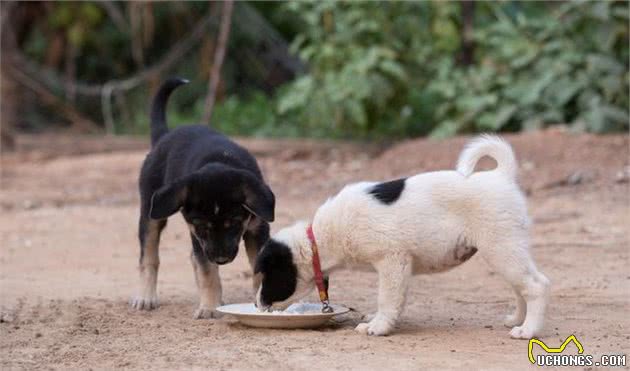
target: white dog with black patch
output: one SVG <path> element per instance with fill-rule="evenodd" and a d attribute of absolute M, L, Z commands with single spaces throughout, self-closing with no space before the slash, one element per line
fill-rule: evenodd
<path fill-rule="evenodd" d="M 529 250 L 529 221 L 525 199 L 516 182 L 517 165 L 511 146 L 496 136 L 481 136 L 471 141 L 461 154 L 455 171 L 441 171 L 425 173 L 384 183 L 364 182 L 349 185 L 319 208 L 314 216 L 311 227 L 318 246 L 322 270 L 326 275 L 337 268 L 370 264 L 379 274 L 378 309 L 369 322 L 359 324 L 355 330 L 370 335 L 386 335 L 391 333 L 404 308 L 411 275 L 445 271 L 461 264 L 478 252 L 514 289 L 517 300 L 516 311 L 506 318 L 505 324 L 511 328 L 510 335 L 514 338 L 529 339 L 540 333 L 548 300 L 549 280 L 537 269 Z M 258 309 L 282 309 L 306 295 L 313 287 L 314 277 L 312 241 L 307 236 L 308 223 L 300 222 L 281 230 L 268 241 L 257 258 L 256 272 L 262 273 L 262 283 L 256 298 Z M 474 172 L 477 163 L 484 155 L 493 158 L 498 165 L 495 170 Z"/>

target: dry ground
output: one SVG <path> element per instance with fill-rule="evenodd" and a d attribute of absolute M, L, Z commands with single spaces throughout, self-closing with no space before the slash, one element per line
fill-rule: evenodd
<path fill-rule="evenodd" d="M 58 136 L 20 137 L 18 152 L 2 155 L 0 235 L 0 368 L 5 369 L 274 369 L 528 369 L 527 342 L 510 339 L 501 319 L 514 305 L 511 289 L 478 258 L 445 274 L 414 277 L 406 311 L 396 335 L 378 338 L 366 337 L 352 331 L 362 314 L 375 309 L 376 277 L 373 273 L 341 272 L 331 278 L 331 300 L 357 309 L 327 329 L 286 331 L 245 328 L 229 318 L 214 320 L 192 320 L 197 295 L 189 259 L 189 239 L 180 217 L 174 217 L 163 237 L 158 290 L 162 306 L 154 312 L 135 312 L 126 305 L 136 286 L 138 247 L 136 236 L 137 203 L 136 176 L 147 147 L 144 140 Z M 508 137 L 521 161 L 520 182 L 528 194 L 533 222 L 533 253 L 539 265 L 552 281 L 551 304 L 543 340 L 555 347 L 570 334 L 576 334 L 588 354 L 629 353 L 630 216 L 628 136 L 575 135 L 556 129 Z M 430 170 L 452 168 L 466 137 L 443 141 L 413 140 L 390 146 L 299 141 L 243 140 L 258 157 L 265 174 L 277 196 L 277 220 L 273 225 L 274 231 L 298 218 L 308 218 L 326 197 L 338 191 L 344 183 L 362 179 L 385 179 Z M 243 254 L 221 271 L 226 303 L 251 301 L 251 274 Z"/>

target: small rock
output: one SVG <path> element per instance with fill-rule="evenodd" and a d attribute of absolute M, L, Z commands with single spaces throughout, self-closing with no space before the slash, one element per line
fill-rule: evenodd
<path fill-rule="evenodd" d="M 14 321 L 14 317 L 11 314 L 7 313 L 4 313 L 0 314 L 0 323 L 9 323 Z"/>
<path fill-rule="evenodd" d="M 625 183 L 630 182 L 630 166 L 626 166 L 623 170 L 617 172 L 615 178 L 615 182 L 620 183 Z"/>
<path fill-rule="evenodd" d="M 577 171 L 568 176 L 567 180 L 566 181 L 568 185 L 576 185 L 581 183 L 585 180 L 586 180 L 583 172 L 579 171 Z"/>
<path fill-rule="evenodd" d="M 36 334 L 35 332 L 35 337 L 38 338 L 42 337 L 42 334 L 38 332 Z"/>
<path fill-rule="evenodd" d="M 39 207 L 39 205 L 38 203 L 31 200 L 24 200 L 22 204 L 23 209 L 28 210 L 30 210 L 35 209 Z"/>

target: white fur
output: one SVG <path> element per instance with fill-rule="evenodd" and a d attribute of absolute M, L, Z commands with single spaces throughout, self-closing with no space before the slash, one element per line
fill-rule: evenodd
<path fill-rule="evenodd" d="M 407 179 L 400 199 L 389 205 L 383 204 L 367 193 L 376 182 L 363 182 L 349 185 L 317 210 L 312 223 L 324 270 L 329 271 L 345 266 L 370 264 L 379 273 L 378 311 L 370 321 L 357 325 L 357 331 L 372 335 L 386 335 L 392 331 L 404 308 L 409 279 L 412 274 L 429 273 L 448 270 L 466 260 L 460 258 L 469 246 L 475 246 L 482 257 L 514 287 L 517 298 L 516 312 L 506 319 L 506 325 L 513 327 L 509 335 L 515 338 L 528 339 L 540 333 L 548 298 L 549 281 L 536 267 L 529 250 L 529 221 L 525 199 L 515 180 L 517 165 L 510 144 L 494 136 L 482 136 L 473 140 L 460 155 L 456 171 L 441 171 L 419 174 Z M 306 235 L 307 223 L 301 222 L 280 231 L 273 238 L 287 244 L 292 251 L 298 270 L 298 288 L 288 300 L 278 304 L 283 307 L 305 295 L 314 288 L 310 243 Z M 494 171 L 473 172 L 477 161 L 486 155 L 497 160 L 497 167 Z"/>

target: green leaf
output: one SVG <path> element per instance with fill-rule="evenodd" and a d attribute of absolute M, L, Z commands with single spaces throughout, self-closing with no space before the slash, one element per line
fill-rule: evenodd
<path fill-rule="evenodd" d="M 600 54 L 589 54 L 587 57 L 587 68 L 593 73 L 597 73 L 618 74 L 622 73 L 626 70 L 623 65 L 612 57 L 608 55 Z"/>
<path fill-rule="evenodd" d="M 456 101 L 456 105 L 460 110 L 465 111 L 471 111 L 478 112 L 487 107 L 496 103 L 498 99 L 495 94 L 489 94 L 485 95 L 481 95 L 463 96 L 459 97 Z"/>
<path fill-rule="evenodd" d="M 608 21 L 610 18 L 610 6 L 613 2 L 605 1 L 593 1 L 591 4 L 591 15 L 596 18 L 602 21 Z"/>
<path fill-rule="evenodd" d="M 365 127 L 367 123 L 367 116 L 363 107 L 360 102 L 353 100 L 349 100 L 344 103 L 345 111 L 349 116 L 352 121 L 356 123 L 361 127 Z"/>
<path fill-rule="evenodd" d="M 502 128 L 512 117 L 518 108 L 517 106 L 512 104 L 513 105 L 507 105 L 503 107 L 498 111 L 496 115 L 494 125 L 490 128 L 495 131 Z"/>
<path fill-rule="evenodd" d="M 584 82 L 567 77 L 562 77 L 550 85 L 545 91 L 546 100 L 555 107 L 561 107 L 565 105 L 576 96 L 579 91 L 584 87 Z"/>
<path fill-rule="evenodd" d="M 459 131 L 461 124 L 456 121 L 452 120 L 448 120 L 442 122 L 435 128 L 429 134 L 431 138 L 441 139 L 453 136 Z"/>
<path fill-rule="evenodd" d="M 384 60 L 380 62 L 379 66 L 382 71 L 398 79 L 399 80 L 403 81 L 407 79 L 407 75 L 403 67 L 398 63 L 394 61 L 390 60 Z"/>
<path fill-rule="evenodd" d="M 277 106 L 278 113 L 282 115 L 290 111 L 304 106 L 310 97 L 313 86 L 313 81 L 311 77 L 307 76 L 300 78 L 294 82 L 290 88 L 282 94 L 278 101 Z"/>

